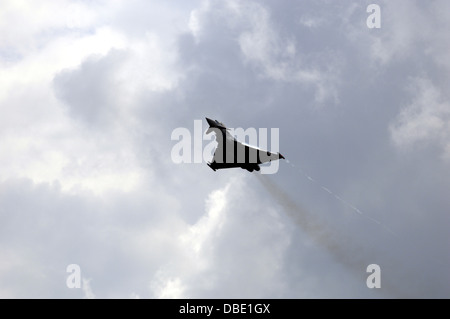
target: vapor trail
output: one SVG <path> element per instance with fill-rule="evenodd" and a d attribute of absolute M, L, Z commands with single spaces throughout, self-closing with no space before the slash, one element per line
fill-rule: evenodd
<path fill-rule="evenodd" d="M 341 235 L 327 227 L 326 223 L 307 211 L 301 207 L 282 189 L 272 182 L 268 176 L 260 174 L 254 174 L 265 188 L 283 208 L 287 214 L 311 239 L 329 252 L 341 263 L 350 267 L 354 270 L 357 269 L 360 274 L 365 271 L 365 267 L 370 264 L 363 260 L 363 254 L 359 253 L 355 253 L 358 249 L 350 239 L 346 239 Z"/>
<path fill-rule="evenodd" d="M 305 177 L 310 181 L 319 185 L 321 188 L 323 190 L 334 197 L 336 199 L 346 206 L 353 210 L 353 211 L 379 225 L 385 229 L 387 231 L 393 235 L 399 237 L 396 233 L 379 221 L 365 214 L 359 209 L 350 203 L 339 196 L 329 189 L 323 185 L 319 184 L 316 180 L 307 174 L 301 169 L 297 167 L 292 163 L 288 160 L 285 161 L 293 167 L 291 168 L 293 168 Z"/>
<path fill-rule="evenodd" d="M 315 215 L 310 213 L 295 202 L 288 193 L 281 188 L 266 175 L 258 174 L 254 174 L 258 180 L 269 193 L 282 207 L 285 212 L 293 221 L 298 226 L 316 243 L 330 253 L 336 261 L 347 267 L 348 270 L 358 277 L 365 283 L 367 278 L 366 267 L 371 264 L 376 256 L 368 256 L 368 248 L 357 244 L 355 240 L 333 230 L 322 220 Z M 390 297 L 404 295 L 388 283 L 383 285 L 385 289 L 380 293 L 387 293 Z"/>

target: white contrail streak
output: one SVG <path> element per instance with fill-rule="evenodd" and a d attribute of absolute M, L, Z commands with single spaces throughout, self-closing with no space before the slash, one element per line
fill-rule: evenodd
<path fill-rule="evenodd" d="M 281 206 L 285 212 L 292 220 L 299 227 L 317 244 L 328 251 L 338 262 L 344 265 L 357 276 L 364 280 L 363 276 L 365 267 L 370 263 L 364 251 L 357 243 L 353 241 L 344 234 L 340 233 L 335 229 L 328 227 L 325 220 L 319 218 L 314 214 L 312 214 L 298 205 L 294 199 L 286 192 L 272 181 L 268 176 L 260 174 L 254 174 L 269 193 Z"/>
<path fill-rule="evenodd" d="M 372 258 L 366 253 L 370 247 L 361 246 L 345 234 L 339 232 L 335 229 L 328 227 L 324 220 L 302 208 L 292 197 L 275 183 L 266 175 L 259 174 L 255 174 L 256 177 L 273 198 L 278 202 L 285 212 L 292 220 L 299 227 L 316 243 L 325 249 L 340 263 L 348 267 L 347 269 L 353 272 L 356 276 L 365 281 L 365 270 L 367 266 L 372 263 Z M 387 293 L 393 297 L 397 294 L 390 286 L 387 290 L 383 290 L 383 293 Z"/>
<path fill-rule="evenodd" d="M 342 198 L 338 195 L 336 194 L 328 188 L 321 184 L 313 178 L 304 172 L 302 169 L 298 168 L 292 163 L 288 160 L 286 160 L 287 163 L 299 173 L 305 177 L 310 181 L 317 184 L 321 187 L 321 189 L 325 191 L 329 194 L 334 196 L 335 198 L 336 199 L 355 212 L 374 222 L 379 225 L 392 234 L 398 237 L 398 235 L 389 228 L 383 224 L 379 221 L 369 216 L 364 213 L 359 209 Z"/>

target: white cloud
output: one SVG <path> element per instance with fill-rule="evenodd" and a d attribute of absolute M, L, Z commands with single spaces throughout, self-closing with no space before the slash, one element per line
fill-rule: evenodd
<path fill-rule="evenodd" d="M 208 243 L 212 242 L 212 237 L 219 235 L 225 219 L 226 198 L 228 190 L 231 185 L 231 182 L 223 189 L 217 190 L 211 193 L 207 201 L 207 215 L 205 215 L 194 225 L 190 228 L 188 233 L 180 238 L 184 245 L 191 248 L 195 256 L 208 249 Z M 201 263 L 200 259 L 196 258 Z"/>
<path fill-rule="evenodd" d="M 59 179 L 66 191 L 77 183 L 65 173 L 68 166 L 73 166 L 73 158 L 82 158 L 94 153 L 92 149 L 87 152 L 85 136 L 78 134 L 78 129 L 65 114 L 60 102 L 54 97 L 52 81 L 55 75 L 63 69 L 76 67 L 87 57 L 94 54 L 104 55 L 113 48 L 124 48 L 124 36 L 108 27 L 96 28 L 91 23 L 93 19 L 83 20 L 83 27 L 94 27 L 94 32 L 67 30 L 64 16 L 71 4 L 51 1 L 47 3 L 33 4 L 15 1 L 2 3 L 8 7 L 3 12 L 13 12 L 18 18 L 12 20 L 7 30 L 0 29 L 0 34 L 8 34 L 16 37 L 16 41 L 9 43 L 7 38 L 0 45 L 6 50 L 19 53 L 19 57 L 11 61 L 0 56 L 0 60 L 5 67 L 0 76 L 0 84 L 3 88 L 0 94 L 0 103 L 2 111 L 0 142 L 3 156 L 0 160 L 6 169 L 0 175 L 1 180 L 17 176 L 31 178 L 36 182 L 51 182 Z M 100 176 L 96 174 L 90 175 L 91 182 L 85 179 L 83 187 L 101 189 L 107 185 L 120 184 L 111 171 L 106 175 Z M 90 17 L 93 13 L 85 5 L 77 4 L 81 16 Z M 129 177 L 121 176 L 123 182 Z M 77 21 L 78 27 L 82 27 Z"/>
<path fill-rule="evenodd" d="M 369 61 L 376 70 L 388 66 L 392 63 L 399 64 L 409 59 L 415 59 L 413 63 L 421 64 L 427 60 L 448 67 L 450 59 L 446 53 L 450 45 L 450 41 L 445 35 L 445 31 L 449 26 L 449 22 L 446 16 L 448 1 L 438 1 L 428 4 L 418 1 L 383 1 L 379 3 L 381 10 L 381 29 L 369 29 L 362 25 L 350 24 L 347 28 L 349 38 L 360 43 L 365 43 L 363 48 L 368 50 L 366 54 L 370 57 Z"/>
<path fill-rule="evenodd" d="M 8 1 L 2 1 L 0 8 L 0 33 L 2 36 L 0 42 L 0 47 L 5 47 L 13 50 L 14 54 L 24 54 L 29 50 L 34 48 L 42 38 L 42 32 L 50 32 L 58 27 L 65 26 L 66 20 L 64 12 L 70 2 L 66 1 L 44 1 L 31 3 L 26 1 Z"/>
<path fill-rule="evenodd" d="M 95 299 L 95 295 L 92 290 L 91 285 L 90 286 L 91 279 L 87 279 L 83 278 L 82 281 L 82 289 L 84 296 L 83 298 L 86 299 Z"/>
<path fill-rule="evenodd" d="M 142 172 L 138 167 L 126 133 L 134 123 L 132 114 L 137 93 L 143 90 L 167 90 L 173 86 L 177 78 L 171 68 L 175 54 L 165 54 L 168 49 L 156 35 L 150 32 L 141 40 L 129 40 L 118 30 L 106 25 L 101 25 L 92 17 L 98 14 L 97 5 L 89 7 L 81 3 L 50 3 L 40 5 L 10 2 L 4 12 L 14 12 L 22 18 L 12 22 L 8 30 L 0 30 L 1 34 L 12 33 L 25 27 L 17 25 L 23 18 L 30 26 L 28 33 L 16 36 L 18 41 L 0 43 L 5 50 L 20 51 L 20 58 L 11 62 L 0 58 L 6 67 L 0 75 L 2 113 L 0 142 L 4 156 L 0 160 L 5 168 L 0 175 L 1 180 L 16 176 L 32 178 L 36 182 L 50 182 L 58 180 L 65 191 L 80 189 L 89 189 L 97 193 L 112 189 L 129 191 L 137 187 Z M 124 117 L 119 129 L 94 135 L 81 132 L 79 123 L 73 122 L 73 113 L 67 113 L 64 104 L 54 95 L 54 77 L 60 74 L 80 74 L 70 83 L 72 87 L 82 87 L 74 94 L 79 99 L 74 118 L 84 109 L 88 121 L 92 121 L 92 114 L 98 114 L 105 121 L 111 120 L 112 105 L 103 105 L 110 97 L 111 92 L 115 92 L 114 103 L 117 112 Z M 64 14 L 76 15 L 68 20 L 72 24 L 68 30 L 63 18 L 45 22 L 50 14 L 59 17 Z M 106 16 L 117 9 L 117 2 L 107 8 L 102 14 Z M 53 30 L 50 37 L 41 35 L 48 29 Z M 104 113 L 95 113 L 95 109 L 104 109 Z"/>
<path fill-rule="evenodd" d="M 162 272 L 158 272 L 151 284 L 150 287 L 154 294 L 155 298 L 164 299 L 173 299 L 186 298 L 185 293 L 185 288 L 182 283 L 180 278 L 174 278 L 165 276 Z"/>
<path fill-rule="evenodd" d="M 191 282 L 200 277 L 212 267 L 211 263 L 215 248 L 216 238 L 220 236 L 220 231 L 225 221 L 226 215 L 227 194 L 232 183 L 228 183 L 223 189 L 214 190 L 209 196 L 206 202 L 206 214 L 195 223 L 178 236 L 177 240 L 180 246 L 179 251 L 183 252 L 183 259 L 175 263 L 171 262 L 168 268 L 173 270 L 168 272 L 167 268 L 160 269 L 153 280 L 150 286 L 157 298 L 185 298 L 190 297 L 187 289 L 186 282 Z"/>
<path fill-rule="evenodd" d="M 247 297 L 254 296 L 267 297 L 281 295 L 284 283 L 280 282 L 284 253 L 289 243 L 289 236 L 280 220 L 280 216 L 265 202 L 257 203 L 257 197 L 242 178 L 233 178 L 224 187 L 211 192 L 206 201 L 206 213 L 196 222 L 185 229 L 178 237 L 179 251 L 168 264 L 162 266 L 153 279 L 150 286 L 155 296 L 159 298 L 219 298 L 224 296 L 235 297 Z M 259 242 L 264 242 L 265 246 L 260 246 Z M 219 292 L 215 287 L 221 286 Z M 276 236 L 277 240 L 271 241 Z"/>
<path fill-rule="evenodd" d="M 207 44 L 215 28 L 219 36 L 216 40 L 219 47 L 225 43 L 230 43 L 232 50 L 238 49 L 240 61 L 249 73 L 256 74 L 259 79 L 297 85 L 302 85 L 314 92 L 315 102 L 320 105 L 330 102 L 337 103 L 339 98 L 338 93 L 339 82 L 337 79 L 340 72 L 340 57 L 332 52 L 322 52 L 318 54 L 311 54 L 294 32 L 298 26 L 297 20 L 276 21 L 271 13 L 270 6 L 252 1 L 243 3 L 235 0 L 225 2 L 205 1 L 200 8 L 191 13 L 189 25 L 197 46 Z M 222 61 L 218 64 L 227 63 Z"/>
<path fill-rule="evenodd" d="M 336 102 L 337 100 L 336 88 L 337 84 L 335 78 L 339 71 L 338 66 L 332 58 L 327 61 L 328 66 L 327 69 L 320 69 L 318 61 L 308 61 L 307 54 L 303 53 L 301 47 L 297 49 L 297 44 L 294 40 L 294 35 L 282 35 L 277 32 L 277 29 L 271 18 L 269 11 L 264 7 L 256 3 L 248 3 L 244 5 L 232 2 L 239 18 L 245 21 L 246 28 L 239 36 L 239 44 L 246 61 L 253 64 L 259 68 L 262 75 L 271 79 L 284 82 L 292 82 L 302 84 L 311 85 L 316 89 L 315 98 L 318 103 L 322 103 L 330 100 Z M 308 66 L 307 61 L 311 63 Z"/>
<path fill-rule="evenodd" d="M 443 150 L 445 158 L 450 155 L 446 152 L 450 144 L 450 105 L 443 97 L 440 91 L 429 79 L 421 78 L 412 79 L 409 90 L 413 96 L 411 103 L 404 108 L 398 116 L 394 124 L 390 127 L 392 139 L 396 145 L 402 148 L 411 148 L 419 145 L 436 144 Z"/>

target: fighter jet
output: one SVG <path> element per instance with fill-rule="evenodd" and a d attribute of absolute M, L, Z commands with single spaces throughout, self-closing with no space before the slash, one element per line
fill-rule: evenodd
<path fill-rule="evenodd" d="M 213 120 L 206 117 L 206 120 L 210 126 L 206 132 L 207 135 L 212 132 L 216 132 L 216 140 L 218 144 L 212 160 L 208 165 L 213 170 L 239 167 L 248 170 L 249 172 L 260 171 L 260 164 L 272 161 L 273 160 L 284 159 L 284 156 L 279 153 L 275 153 L 241 143 L 229 133 L 229 129 L 222 123 L 216 120 Z"/>

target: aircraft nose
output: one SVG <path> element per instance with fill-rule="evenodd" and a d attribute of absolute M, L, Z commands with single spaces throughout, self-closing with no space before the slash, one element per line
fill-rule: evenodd
<path fill-rule="evenodd" d="M 209 118 L 205 117 L 207 121 L 210 126 L 215 126 L 215 124 L 213 120 Z"/>

